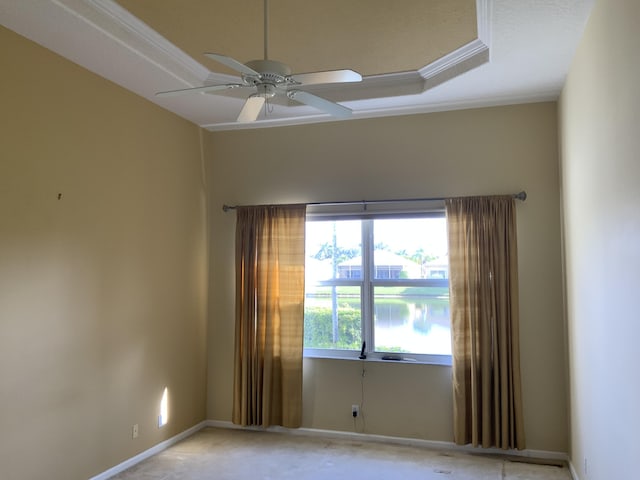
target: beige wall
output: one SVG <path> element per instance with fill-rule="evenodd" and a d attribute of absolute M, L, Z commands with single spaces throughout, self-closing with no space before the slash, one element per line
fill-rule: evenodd
<path fill-rule="evenodd" d="M 233 245 L 235 214 L 222 212 L 221 204 L 248 204 L 508 193 L 526 189 L 530 199 L 518 205 L 522 362 L 526 428 L 529 449 L 567 452 L 566 380 L 561 271 L 557 123 L 555 102 L 539 104 L 281 128 L 209 133 L 207 151 L 210 198 L 211 239 L 208 418 L 229 422 L 231 416 L 233 372 Z M 366 433 L 447 441 L 452 440 L 450 371 L 449 367 L 367 362 L 364 380 Z M 304 427 L 353 431 L 350 404 L 360 402 L 362 365 L 357 361 L 306 359 L 304 365 Z"/>
<path fill-rule="evenodd" d="M 640 137 L 640 59 L 637 52 L 639 41 L 640 2 L 636 0 L 597 1 L 572 66 L 561 98 L 562 164 L 565 250 L 571 384 L 571 461 L 581 480 L 603 480 L 638 477 L 637 457 L 640 450 L 638 435 L 640 428 L 640 377 L 638 371 L 640 328 L 638 305 L 638 287 L 640 283 Z"/>
<path fill-rule="evenodd" d="M 528 448 L 566 452 L 567 437 L 559 230 L 556 107 L 550 103 L 248 131 L 207 133 L 205 144 L 210 214 L 206 219 L 198 128 L 91 74 L 0 27 L 0 105 L 0 430 L 0 473 L 3 479 L 77 479 L 93 476 L 206 418 L 227 421 L 231 419 L 233 331 L 233 243 L 235 215 L 221 213 L 221 203 L 270 203 L 505 193 L 526 189 L 530 200 L 518 205 L 522 356 Z M 358 423 L 357 432 L 451 441 L 450 371 L 448 367 L 367 362 L 363 378 L 361 361 L 305 359 L 304 427 L 353 431 L 350 404 L 363 401 L 366 424 Z M 163 386 L 170 389 L 170 424 L 160 430 L 155 425 Z M 207 273 L 206 221 L 210 223 L 212 252 Z M 131 425 L 140 424 L 140 439 L 131 440 Z M 208 329 L 205 320 L 208 302 L 210 306 Z"/>
<path fill-rule="evenodd" d="M 89 478 L 205 419 L 206 349 L 206 222 L 198 128 L 0 27 L 0 294 L 0 476 L 3 480 L 52 479 L 69 480 Z M 162 430 L 155 426 L 163 387 L 169 388 L 170 421 Z M 140 438 L 132 440 L 132 424 L 139 423 Z"/>

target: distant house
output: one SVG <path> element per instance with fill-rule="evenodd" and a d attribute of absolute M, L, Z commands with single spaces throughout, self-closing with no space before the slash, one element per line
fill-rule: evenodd
<path fill-rule="evenodd" d="M 423 264 L 423 268 L 424 276 L 421 278 L 442 279 L 449 279 L 449 265 L 448 256 L 443 256 Z"/>
<path fill-rule="evenodd" d="M 375 258 L 375 275 L 377 279 L 421 278 L 421 267 L 418 263 L 387 251 L 381 250 L 376 250 L 374 254 Z M 362 257 L 358 256 L 340 263 L 337 267 L 337 278 L 344 279 L 358 279 L 362 278 Z"/>

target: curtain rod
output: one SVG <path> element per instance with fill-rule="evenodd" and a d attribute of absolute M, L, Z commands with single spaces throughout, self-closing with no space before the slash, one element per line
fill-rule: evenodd
<path fill-rule="evenodd" d="M 342 201 L 330 202 L 316 202 L 300 203 L 300 205 L 315 206 L 328 206 L 351 205 L 364 205 L 400 203 L 413 202 L 440 201 L 446 200 L 449 198 L 456 198 L 454 197 L 432 197 L 430 198 L 393 199 L 379 200 Z M 525 201 L 527 197 L 525 190 L 511 195 L 514 199 L 518 200 Z M 224 204 L 221 209 L 225 212 L 236 209 L 239 205 L 228 205 Z"/>

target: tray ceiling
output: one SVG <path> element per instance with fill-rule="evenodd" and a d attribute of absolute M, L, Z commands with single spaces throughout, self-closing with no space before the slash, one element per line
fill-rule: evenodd
<path fill-rule="evenodd" d="M 399 0 L 392 2 L 385 0 L 350 1 L 340 0 L 307 1 L 293 0 L 272 0 L 268 3 L 269 43 L 269 58 L 276 59 L 292 66 L 298 72 L 351 68 L 366 76 L 417 70 L 477 39 L 476 0 L 449 0 L 445 1 Z M 243 62 L 263 58 L 263 0 L 203 0 L 189 1 L 163 0 L 120 0 L 118 3 L 186 53 L 213 71 L 235 74 L 201 55 L 210 51 L 231 56 Z"/>
<path fill-rule="evenodd" d="M 269 5 L 269 57 L 291 65 L 296 73 L 349 67 L 362 73 L 365 80 L 357 84 L 308 87 L 308 91 L 353 108 L 353 118 L 361 118 L 556 99 L 594 0 L 396 0 L 270 0 Z M 239 80 L 236 73 L 201 55 L 205 52 L 222 53 L 244 62 L 263 57 L 263 0 L 45 0 L 0 0 L 0 20 L 3 25 L 108 79 L 207 129 L 216 130 L 273 126 L 335 120 L 310 107 L 276 101 L 257 122 L 241 125 L 234 121 L 246 97 L 235 92 L 221 95 L 199 94 L 159 99 L 155 92 Z"/>

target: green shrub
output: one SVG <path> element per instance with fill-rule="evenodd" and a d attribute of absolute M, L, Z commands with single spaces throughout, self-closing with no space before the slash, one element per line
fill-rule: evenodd
<path fill-rule="evenodd" d="M 333 336 L 333 327 L 332 312 L 330 308 L 318 307 L 306 307 L 304 317 L 304 347 L 315 348 L 352 349 L 358 350 L 361 345 L 361 317 L 360 310 L 345 304 L 338 306 L 338 337 L 334 343 Z"/>

